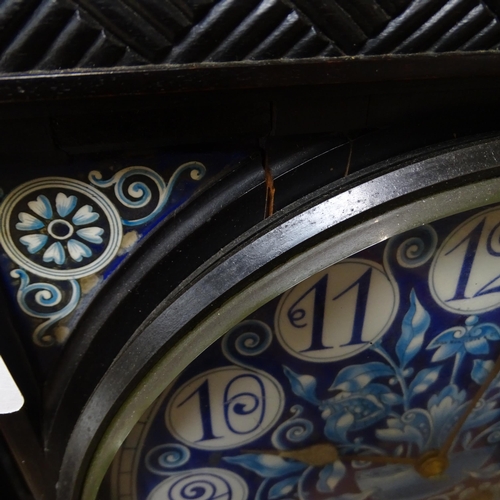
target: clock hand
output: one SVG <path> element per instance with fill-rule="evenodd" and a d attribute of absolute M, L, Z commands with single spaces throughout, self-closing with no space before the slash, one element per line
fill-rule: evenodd
<path fill-rule="evenodd" d="M 415 466 L 417 472 L 424 477 L 434 477 L 442 475 L 446 470 L 449 464 L 448 455 L 454 442 L 456 437 L 481 398 L 494 379 L 500 372 L 500 355 L 494 366 L 473 397 L 465 411 L 456 423 L 447 437 L 442 447 L 438 450 L 432 450 L 422 455 L 418 460 Z"/>
<path fill-rule="evenodd" d="M 439 452 L 439 456 L 446 457 L 450 450 L 457 435 L 469 416 L 476 406 L 479 401 L 495 378 L 500 372 L 500 356 L 499 356 L 494 366 L 470 402 L 465 412 L 461 416 L 451 431 Z"/>
<path fill-rule="evenodd" d="M 417 459 L 409 457 L 388 456 L 382 455 L 342 455 L 340 458 L 347 461 L 362 461 L 374 463 L 389 464 L 402 464 L 415 465 Z"/>
<path fill-rule="evenodd" d="M 500 372 L 500 355 L 493 368 L 470 402 L 466 410 L 459 419 L 448 436 L 441 449 L 429 451 L 417 458 L 376 455 L 340 455 L 336 447 L 330 443 L 315 444 L 308 447 L 292 450 L 246 450 L 245 453 L 266 454 L 297 460 L 310 466 L 321 467 L 332 463 L 338 459 L 345 461 L 361 461 L 385 464 L 404 464 L 413 465 L 418 473 L 424 477 L 430 478 L 442 475 L 448 467 L 448 460 L 447 456 L 457 435 L 478 402 L 494 379 Z"/>
<path fill-rule="evenodd" d="M 321 443 L 302 448 L 291 450 L 279 450 L 275 449 L 269 450 L 245 450 L 244 453 L 255 454 L 261 454 L 274 455 L 299 461 L 311 466 L 320 467 L 332 463 L 339 458 L 338 450 L 332 443 Z"/>
<path fill-rule="evenodd" d="M 320 467 L 330 464 L 337 460 L 354 461 L 358 460 L 363 461 L 377 463 L 398 463 L 415 465 L 417 459 L 406 457 L 400 457 L 372 455 L 340 455 L 336 447 L 330 443 L 322 443 L 313 445 L 303 448 L 292 450 L 245 450 L 245 453 L 274 455 L 299 461 L 311 466 Z"/>

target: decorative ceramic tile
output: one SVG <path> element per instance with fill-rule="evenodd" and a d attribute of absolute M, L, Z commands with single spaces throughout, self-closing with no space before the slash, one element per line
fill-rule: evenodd
<path fill-rule="evenodd" d="M 242 500 L 298 499 L 302 500 L 425 499 L 441 500 L 500 497 L 500 316 L 500 206 L 449 217 L 393 238 L 361 252 L 304 281 L 253 313 L 195 360 L 166 391 L 121 448 L 110 473 L 112 500 L 159 500 L 211 499 Z"/>
<path fill-rule="evenodd" d="M 183 161 L 162 157 L 148 163 L 156 165 L 168 164 L 157 170 L 144 166 L 129 166 L 117 169 L 118 161 L 99 161 L 99 171 L 80 167 L 72 169 L 79 178 L 50 176 L 32 179 L 12 187 L 0 205 L 0 267 L 3 279 L 19 311 L 19 323 L 29 329 L 35 345 L 40 347 L 55 346 L 64 343 L 81 314 L 100 289 L 105 279 L 113 273 L 141 240 L 166 216 L 188 200 L 192 194 L 225 166 L 230 155 L 197 154 L 197 159 L 207 159 L 211 169 L 208 174 L 204 161 Z"/>

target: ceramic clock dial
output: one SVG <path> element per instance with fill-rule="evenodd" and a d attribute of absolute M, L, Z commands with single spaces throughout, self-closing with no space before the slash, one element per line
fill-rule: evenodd
<path fill-rule="evenodd" d="M 117 454 L 100 495 L 113 500 L 247 500 L 300 500 L 489 499 L 500 497 L 500 207 L 494 206 L 449 217 L 381 242 L 305 280 L 251 314 L 191 363 L 141 420 Z"/>

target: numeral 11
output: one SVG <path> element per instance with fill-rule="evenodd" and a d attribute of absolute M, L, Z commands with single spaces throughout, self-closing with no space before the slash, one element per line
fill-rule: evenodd
<path fill-rule="evenodd" d="M 325 312 L 326 299 L 328 280 L 328 273 L 321 278 L 303 294 L 292 306 L 288 312 L 288 316 L 293 325 L 299 328 L 306 326 L 298 323 L 305 315 L 302 310 L 296 308 L 297 305 L 310 294 L 314 294 L 312 316 L 312 328 L 310 342 L 309 346 L 300 352 L 316 351 L 333 348 L 324 344 L 324 334 Z M 337 300 L 352 289 L 356 287 L 356 298 L 353 310 L 354 317 L 353 326 L 349 342 L 341 345 L 340 347 L 364 343 L 362 337 L 372 273 L 372 269 L 370 266 L 359 278 L 331 300 Z"/>

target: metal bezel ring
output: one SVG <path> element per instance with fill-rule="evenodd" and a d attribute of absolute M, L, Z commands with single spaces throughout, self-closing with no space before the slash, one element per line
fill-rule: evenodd
<path fill-rule="evenodd" d="M 372 176 L 363 182 L 348 184 L 337 190 L 337 186 L 329 186 L 309 204 L 293 206 L 283 217 L 274 217 L 258 225 L 226 254 L 211 263 L 209 269 L 173 299 L 160 304 L 137 335 L 133 336 L 114 361 L 88 400 L 67 443 L 60 474 L 58 498 L 78 498 L 94 500 L 106 470 L 124 440 L 139 418 L 162 392 L 189 363 L 228 330 L 260 306 L 301 281 L 367 247 L 422 224 L 464 211 L 499 202 L 500 194 L 499 164 L 495 157 L 500 147 L 498 137 L 480 142 L 462 146 L 460 150 L 435 152 L 426 158 L 400 165 L 381 164 L 372 166 Z M 229 294 L 240 282 L 246 285 L 233 295 Z M 148 363 L 150 368 L 139 379 L 138 372 Z M 221 298 L 225 301 L 214 310 L 211 305 Z"/>

